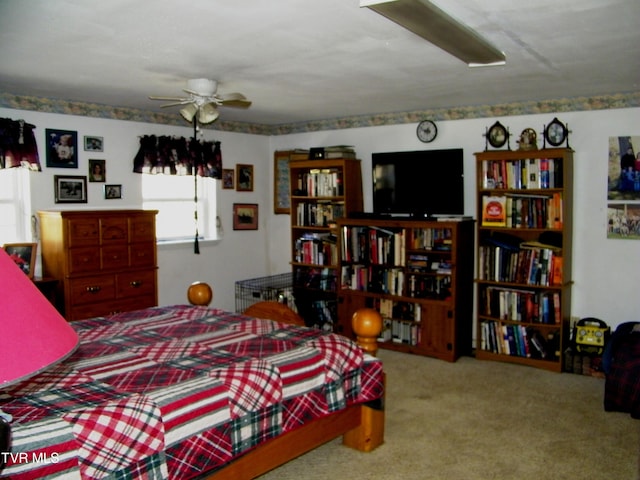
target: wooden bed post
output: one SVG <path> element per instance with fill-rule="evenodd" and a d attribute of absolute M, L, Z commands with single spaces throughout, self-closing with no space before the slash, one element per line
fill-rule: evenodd
<path fill-rule="evenodd" d="M 196 281 L 192 283 L 189 287 L 187 293 L 187 297 L 190 304 L 198 306 L 208 306 L 211 302 L 213 298 L 213 291 L 211 287 L 205 282 Z"/>
<path fill-rule="evenodd" d="M 356 341 L 364 351 L 374 356 L 376 355 L 378 348 L 377 343 L 377 339 L 382 329 L 382 318 L 377 310 L 370 308 L 363 308 L 356 311 L 352 317 L 352 328 L 357 337 Z"/>
<path fill-rule="evenodd" d="M 368 452 L 374 449 L 383 443 L 385 418 L 384 413 L 384 397 L 379 401 L 361 406 L 361 421 L 359 426 L 343 434 L 343 444 L 361 451 Z M 377 340 L 382 328 L 382 318 L 377 310 L 369 308 L 364 308 L 356 311 L 352 318 L 352 327 L 357 337 L 357 342 L 365 352 L 375 356 L 378 349 Z M 384 388 L 386 389 L 386 380 Z"/>

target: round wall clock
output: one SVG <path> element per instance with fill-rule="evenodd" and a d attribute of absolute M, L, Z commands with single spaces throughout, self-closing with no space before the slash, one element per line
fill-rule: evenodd
<path fill-rule="evenodd" d="M 491 146 L 495 148 L 501 148 L 507 141 L 508 137 L 508 133 L 505 127 L 498 121 L 490 127 L 487 136 L 488 141 Z"/>
<path fill-rule="evenodd" d="M 527 128 L 523 130 L 520 136 L 519 142 L 519 150 L 533 150 L 537 149 L 537 135 L 535 131 L 531 128 Z"/>
<path fill-rule="evenodd" d="M 544 131 L 545 140 L 551 145 L 556 147 L 560 145 L 567 139 L 568 131 L 566 126 L 555 117 L 552 122 L 547 125 Z"/>
<path fill-rule="evenodd" d="M 418 124 L 417 129 L 417 136 L 419 140 L 425 143 L 432 142 L 436 138 L 437 134 L 437 129 L 436 125 L 433 121 L 429 120 L 423 120 Z"/>

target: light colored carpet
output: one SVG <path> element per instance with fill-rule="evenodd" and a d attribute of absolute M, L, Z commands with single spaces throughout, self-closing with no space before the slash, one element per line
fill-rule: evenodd
<path fill-rule="evenodd" d="M 623 413 L 604 412 L 603 405 L 604 379 L 565 373 L 559 374 L 522 366 L 463 357 L 454 363 L 381 349 L 378 356 L 384 361 L 387 382 L 385 444 L 370 453 L 362 453 L 341 445 L 341 439 L 334 440 L 262 476 L 260 480 L 315 479 L 367 479 L 376 480 L 407 479 L 486 480 L 490 479 L 549 480 L 561 479 L 600 480 L 640 480 L 640 422 Z"/>

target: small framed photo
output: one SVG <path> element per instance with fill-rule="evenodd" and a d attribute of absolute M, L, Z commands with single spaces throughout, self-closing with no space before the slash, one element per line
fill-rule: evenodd
<path fill-rule="evenodd" d="M 286 151 L 282 152 L 276 152 L 274 156 L 274 214 L 290 214 L 289 183 L 289 152 Z"/>
<path fill-rule="evenodd" d="M 258 230 L 258 204 L 233 204 L 233 230 Z"/>
<path fill-rule="evenodd" d="M 54 168 L 78 168 L 77 135 L 77 131 L 46 129 L 46 139 L 47 143 L 46 156 L 46 166 Z"/>
<path fill-rule="evenodd" d="M 11 243 L 9 244 L 4 244 L 3 249 L 22 271 L 30 278 L 34 278 L 35 265 L 36 259 L 37 243 Z"/>
<path fill-rule="evenodd" d="M 235 185 L 234 178 L 234 173 L 235 173 L 233 169 L 223 169 L 222 174 L 222 188 L 225 189 L 234 189 Z"/>
<path fill-rule="evenodd" d="M 237 164 L 236 167 L 236 191 L 253 191 L 253 165 L 245 164 Z"/>
<path fill-rule="evenodd" d="M 55 203 L 87 203 L 87 176 L 72 176 L 54 175 L 54 187 Z"/>
<path fill-rule="evenodd" d="M 84 150 L 94 152 L 103 152 L 104 150 L 103 137 L 99 136 L 84 136 Z"/>
<path fill-rule="evenodd" d="M 104 199 L 122 199 L 122 185 L 118 184 L 112 184 L 110 185 L 104 185 Z"/>
<path fill-rule="evenodd" d="M 89 182 L 106 182 L 106 160 L 89 159 Z"/>

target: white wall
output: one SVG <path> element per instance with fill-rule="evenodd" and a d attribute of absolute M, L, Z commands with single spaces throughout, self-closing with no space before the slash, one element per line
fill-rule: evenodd
<path fill-rule="evenodd" d="M 640 241 L 606 239 L 606 228 L 608 141 L 610 136 L 640 135 L 640 108 L 562 113 L 556 115 L 563 123 L 567 123 L 571 132 L 569 138 L 570 146 L 575 150 L 573 265 L 572 316 L 582 318 L 591 316 L 603 319 L 612 327 L 626 321 L 640 320 Z M 485 150 L 483 132 L 498 119 L 512 131 L 511 148 L 516 150 L 518 134 L 528 126 L 539 132 L 555 117 L 554 113 L 500 118 L 462 120 L 437 122 L 438 136 L 432 144 L 420 143 L 415 134 L 416 124 L 410 124 L 295 134 L 272 137 L 271 144 L 272 150 L 346 144 L 354 146 L 358 157 L 362 159 L 365 209 L 370 211 L 372 207 L 371 153 L 385 151 L 454 148 L 463 147 L 465 155 L 465 213 L 475 217 L 475 167 L 474 152 Z M 273 268 L 284 270 L 288 258 L 284 249 L 273 248 L 281 242 L 272 241 L 270 255 Z M 283 242 L 287 241 L 289 218 L 276 218 L 269 226 L 273 237 L 281 236 Z M 538 145 L 543 146 L 540 133 Z"/>
<path fill-rule="evenodd" d="M 341 144 L 353 145 L 363 162 L 363 179 L 366 209 L 371 210 L 371 153 L 381 151 L 453 148 L 463 148 L 465 153 L 466 214 L 475 215 L 474 153 L 485 148 L 483 132 L 498 119 L 513 132 L 511 147 L 517 149 L 517 134 L 529 126 L 539 132 L 556 114 L 542 114 L 499 118 L 438 121 L 438 138 L 430 145 L 418 141 L 415 134 L 416 124 L 410 124 L 325 131 L 269 137 L 205 130 L 205 140 L 221 140 L 224 168 L 233 168 L 238 163 L 254 164 L 255 192 L 219 191 L 219 208 L 225 235 L 219 243 L 200 245 L 201 255 L 193 255 L 193 245 L 159 247 L 159 299 L 161 304 L 184 303 L 186 287 L 194 280 L 208 281 L 215 289 L 214 305 L 234 311 L 234 281 L 290 271 L 290 216 L 273 214 L 273 151 Z M 570 126 L 570 146 L 575 150 L 575 172 L 572 315 L 577 317 L 595 316 L 613 326 L 626 321 L 640 320 L 640 241 L 606 239 L 606 204 L 608 141 L 609 136 L 640 135 L 640 108 L 562 113 L 557 117 Z M 107 182 L 123 184 L 123 199 L 105 201 L 102 194 L 102 184 L 89 183 L 89 203 L 63 207 L 68 208 L 138 208 L 140 195 L 139 175 L 131 173 L 140 134 L 191 135 L 191 128 L 60 115 L 0 108 L 0 116 L 16 119 L 22 118 L 37 126 L 36 133 L 43 169 L 42 174 L 32 174 L 33 210 L 60 207 L 53 202 L 53 174 L 87 175 L 89 158 L 107 159 Z M 86 135 L 104 136 L 106 150 L 100 154 L 79 151 L 79 170 L 51 169 L 45 167 L 44 132 L 46 128 L 77 130 L 79 139 Z M 233 202 L 259 203 L 259 231 L 233 231 L 231 211 Z"/>
<path fill-rule="evenodd" d="M 189 138 L 193 133 L 192 126 L 181 127 L 25 111 L 0 108 L 0 117 L 25 120 L 36 126 L 35 133 L 43 171 L 31 174 L 33 212 L 43 209 L 107 209 L 140 208 L 141 200 L 140 175 L 132 173 L 133 159 L 139 149 L 139 137 L 146 134 L 183 136 Z M 269 187 L 272 183 L 269 170 L 270 158 L 268 137 L 210 130 L 204 129 L 204 139 L 209 141 L 220 140 L 221 144 L 224 168 L 235 168 L 236 163 L 253 164 L 256 184 L 253 192 L 240 192 L 222 189 L 218 180 L 218 209 L 224 232 L 222 240 L 215 243 L 200 243 L 200 255 L 193 254 L 193 244 L 160 246 L 158 250 L 159 276 L 159 304 L 186 303 L 186 291 L 191 282 L 198 280 L 206 281 L 214 287 L 214 306 L 235 311 L 235 281 L 269 275 L 269 263 L 267 257 L 268 225 L 271 208 Z M 103 183 L 88 183 L 88 204 L 55 204 L 53 175 L 88 175 L 88 159 L 106 159 L 107 183 L 122 184 L 123 198 L 119 200 L 104 200 Z M 47 128 L 77 131 L 79 144 L 85 135 L 102 136 L 104 140 L 104 152 L 85 152 L 81 145 L 78 150 L 78 169 L 46 168 L 45 132 Z M 232 231 L 232 203 L 257 203 L 259 207 L 259 229 L 255 231 Z"/>

